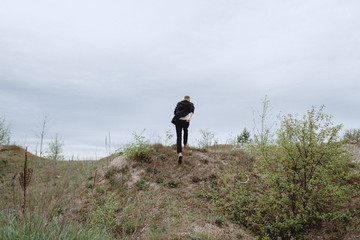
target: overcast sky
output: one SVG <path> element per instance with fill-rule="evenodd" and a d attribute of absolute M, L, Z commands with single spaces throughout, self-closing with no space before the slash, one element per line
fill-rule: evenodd
<path fill-rule="evenodd" d="M 261 100 L 267 94 L 275 116 L 278 112 L 303 114 L 313 105 L 326 105 L 325 112 L 334 116 L 335 123 L 344 123 L 344 128 L 359 128 L 360 80 L 360 0 L 271 0 L 240 0 L 218 1 L 212 0 L 152 1 L 90 0 L 26 1 L 0 0 L 0 112 L 11 125 L 12 140 L 35 151 L 36 137 L 44 113 L 48 113 L 50 120 L 47 138 L 53 138 L 57 132 L 64 140 L 66 154 L 83 157 L 105 155 L 105 137 L 110 130 L 113 150 L 130 139 L 132 132 L 146 129 L 145 134 L 154 140 L 159 136 L 164 138 L 166 130 L 171 129 L 175 134 L 174 127 L 170 122 L 175 105 L 186 95 L 190 95 L 196 109 L 190 128 L 190 143 L 195 145 L 201 129 L 211 129 L 222 142 L 231 134 L 240 133 L 244 127 L 253 130 L 253 109 L 261 109 Z"/>

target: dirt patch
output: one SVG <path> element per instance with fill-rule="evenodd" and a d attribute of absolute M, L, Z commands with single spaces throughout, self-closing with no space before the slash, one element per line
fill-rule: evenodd
<path fill-rule="evenodd" d="M 116 157 L 110 162 L 109 167 L 116 167 L 120 168 L 124 166 L 126 163 L 127 165 L 127 161 L 125 157 L 123 156 L 120 156 Z"/>

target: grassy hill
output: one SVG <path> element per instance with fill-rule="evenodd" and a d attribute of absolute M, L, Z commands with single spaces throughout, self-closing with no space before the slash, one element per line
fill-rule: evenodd
<path fill-rule="evenodd" d="M 24 165 L 25 150 L 16 146 L 0 146 L 0 190 L 1 198 L 0 239 L 174 239 L 255 239 L 257 234 L 254 227 L 246 224 L 238 213 L 240 211 L 252 213 L 235 208 L 237 202 L 243 201 L 238 189 L 246 191 L 250 207 L 251 198 L 258 195 L 258 186 L 262 184 L 262 175 L 255 170 L 254 165 L 255 161 L 254 157 L 240 149 L 229 145 L 220 145 L 205 149 L 190 148 L 184 151 L 184 162 L 181 166 L 177 164 L 176 148 L 152 144 L 147 158 L 127 159 L 124 154 L 116 154 L 98 161 L 55 161 L 37 157 L 28 153 L 28 166 L 34 171 L 31 183 L 28 188 L 27 213 L 25 220 L 21 220 L 22 189 L 17 178 Z M 307 232 L 309 239 L 356 239 L 360 237 L 359 170 L 359 164 L 355 162 L 348 166 L 354 174 L 348 181 L 353 188 L 349 201 L 343 208 L 344 216 L 314 224 Z M 359 148 L 354 149 L 354 158 L 358 158 Z"/>

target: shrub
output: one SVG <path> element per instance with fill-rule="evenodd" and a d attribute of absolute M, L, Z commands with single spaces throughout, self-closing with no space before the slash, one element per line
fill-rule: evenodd
<path fill-rule="evenodd" d="M 260 151 L 258 169 L 264 175 L 263 180 L 267 188 L 258 200 L 260 205 L 268 206 L 262 214 L 261 220 L 270 223 L 263 230 L 262 234 L 268 234 L 272 237 L 281 236 L 286 239 L 307 229 L 314 224 L 326 219 L 327 213 L 337 210 L 345 202 L 348 189 L 346 179 L 349 173 L 348 163 L 350 162 L 350 156 L 339 143 L 339 132 L 342 126 L 333 124 L 329 115 L 323 114 L 323 106 L 318 109 L 313 107 L 301 120 L 291 115 L 283 116 L 277 135 L 277 144 L 273 146 L 267 146 Z"/>
<path fill-rule="evenodd" d="M 150 160 L 150 152 L 153 150 L 149 143 L 149 142 L 144 136 L 135 134 L 134 132 L 134 141 L 131 143 L 125 145 L 125 146 L 122 150 L 124 153 L 127 159 L 134 159 L 140 161 L 149 162 Z"/>
<path fill-rule="evenodd" d="M 275 239 L 279 236 L 283 239 L 304 239 L 308 230 L 319 225 L 324 221 L 333 222 L 335 216 L 347 214 L 342 211 L 342 207 L 352 195 L 350 191 L 354 188 L 348 181 L 350 174 L 350 155 L 339 141 L 339 132 L 342 126 L 332 124 L 330 116 L 323 113 L 323 107 L 317 109 L 313 107 L 309 112 L 300 119 L 291 115 L 282 116 L 280 128 L 277 132 L 277 140 L 271 145 L 261 142 L 255 150 L 256 158 L 255 164 L 259 177 L 245 184 L 231 176 L 224 175 L 217 178 L 210 176 L 210 185 L 205 194 L 220 210 L 233 220 L 245 226 L 263 239 Z"/>

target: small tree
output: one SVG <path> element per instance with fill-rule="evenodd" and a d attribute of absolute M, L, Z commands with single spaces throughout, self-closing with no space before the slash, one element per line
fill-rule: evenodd
<path fill-rule="evenodd" d="M 271 110 L 270 99 L 269 101 L 266 94 L 264 98 L 262 101 L 262 107 L 261 111 L 256 111 L 253 112 L 254 118 L 253 120 L 254 124 L 254 140 L 257 145 L 260 145 L 265 146 L 271 142 L 273 137 L 274 133 L 273 129 L 275 124 L 272 120 Z"/>
<path fill-rule="evenodd" d="M 10 130 L 9 125 L 6 124 L 6 122 L 5 117 L 1 117 L 3 118 L 0 118 L 0 145 L 6 145 L 10 144 L 11 131 Z"/>
<path fill-rule="evenodd" d="M 241 145 L 243 145 L 248 142 L 249 142 L 250 138 L 250 132 L 248 131 L 247 130 L 245 127 L 241 134 L 237 136 L 237 143 Z"/>
<path fill-rule="evenodd" d="M 62 156 L 63 151 L 64 141 L 56 134 L 55 138 L 49 143 L 48 156 L 50 158 L 54 160 L 63 160 L 65 159 L 63 155 Z"/>
<path fill-rule="evenodd" d="M 282 116 L 281 125 L 277 135 L 277 145 L 265 149 L 266 153 L 260 155 L 259 171 L 263 174 L 266 185 L 266 193 L 260 196 L 260 205 L 267 206 L 265 220 L 269 222 L 268 234 L 274 236 L 294 236 L 308 227 L 313 223 L 326 219 L 327 213 L 336 211 L 344 202 L 347 189 L 346 177 L 350 173 L 347 165 L 350 160 L 350 156 L 344 149 L 339 141 L 339 132 L 342 126 L 333 124 L 329 115 L 323 114 L 323 106 L 317 110 L 314 106 L 301 120 L 292 115 Z"/>

